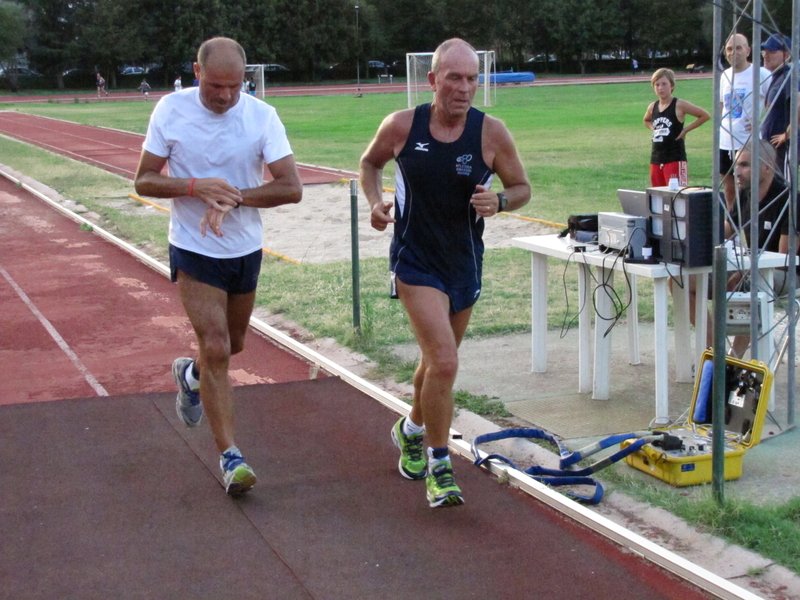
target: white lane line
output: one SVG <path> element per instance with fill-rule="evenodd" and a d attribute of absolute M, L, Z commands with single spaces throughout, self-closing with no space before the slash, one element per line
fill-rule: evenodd
<path fill-rule="evenodd" d="M 39 320 L 48 332 L 82 375 L 99 396 L 108 396 L 109 394 L 91 373 L 44 315 L 38 309 L 5 269 L 0 266 L 0 272 L 7 281 L 30 310 Z"/>

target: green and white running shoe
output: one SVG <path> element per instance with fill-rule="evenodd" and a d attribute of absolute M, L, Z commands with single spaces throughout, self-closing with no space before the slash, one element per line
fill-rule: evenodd
<path fill-rule="evenodd" d="M 401 454 L 398 465 L 399 472 L 407 479 L 418 480 L 425 478 L 427 473 L 427 460 L 425 456 L 423 444 L 423 433 L 406 436 L 403 431 L 403 427 L 406 417 L 402 417 L 395 424 L 391 431 L 391 436 L 394 444 L 401 452 Z"/>
<path fill-rule="evenodd" d="M 235 447 L 231 447 L 220 456 L 220 465 L 223 475 L 223 482 L 227 494 L 236 497 L 250 490 L 255 485 L 257 478 L 251 467 L 245 463 L 240 451 Z"/>
<path fill-rule="evenodd" d="M 454 475 L 451 462 L 449 458 L 437 460 L 430 459 L 426 478 L 427 498 L 431 507 L 452 507 L 462 505 L 464 501 L 461 490 L 455 482 Z"/>

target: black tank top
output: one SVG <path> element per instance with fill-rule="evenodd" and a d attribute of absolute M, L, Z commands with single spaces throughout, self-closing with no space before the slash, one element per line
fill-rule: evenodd
<path fill-rule="evenodd" d="M 489 186 L 493 173 L 482 159 L 482 132 L 484 113 L 474 108 L 470 108 L 464 130 L 458 140 L 448 143 L 436 140 L 430 133 L 430 103 L 416 107 L 411 129 L 407 141 L 396 159 L 395 227 L 390 252 L 391 270 L 396 271 L 398 262 L 406 259 L 416 267 L 435 275 L 446 285 L 457 287 L 470 285 L 480 280 L 483 251 L 484 220 L 478 216 L 470 201 L 477 184 Z"/>
<path fill-rule="evenodd" d="M 683 131 L 684 124 L 679 121 L 676 114 L 677 98 L 673 98 L 672 102 L 663 112 L 659 111 L 659 101 L 655 102 L 651 111 L 653 131 L 651 157 L 650 164 L 663 164 L 681 161 L 686 161 L 686 156 L 684 140 L 676 140 L 677 136 Z"/>

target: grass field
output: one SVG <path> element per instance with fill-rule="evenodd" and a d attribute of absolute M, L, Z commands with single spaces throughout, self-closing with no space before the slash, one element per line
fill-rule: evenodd
<path fill-rule="evenodd" d="M 619 209 L 615 193 L 618 188 L 644 189 L 648 183 L 649 133 L 640 122 L 648 102 L 655 98 L 648 83 L 499 89 L 497 106 L 487 111 L 505 121 L 513 135 L 533 185 L 533 200 L 519 213 L 554 222 L 565 222 L 569 214 Z M 295 265 L 267 258 L 264 280 L 259 287 L 258 304 L 273 312 L 279 312 L 321 337 L 329 336 L 374 358 L 386 372 L 407 377 L 414 365 L 400 363 L 391 353 L 392 345 L 412 341 L 400 304 L 386 300 L 386 259 L 368 259 L 362 263 L 362 333 L 356 336 L 351 325 L 350 263 Z M 360 155 L 386 113 L 406 107 L 404 94 L 379 94 L 356 99 L 348 96 L 269 99 L 280 112 L 299 162 L 356 170 Z M 121 208 L 132 185 L 109 173 L 0 137 L 0 161 L 54 188 L 102 215 L 120 235 L 162 257 L 166 242 L 166 219 L 162 214 L 134 218 Z M 754 507 L 731 502 L 722 511 L 711 501 L 689 501 L 677 491 L 665 494 L 663 486 L 643 486 L 627 481 L 624 475 L 611 477 L 616 486 L 652 504 L 662 506 L 696 524 L 800 572 L 800 508 L 797 500 L 780 507 Z M 487 251 L 483 299 L 476 306 L 468 335 L 487 336 L 530 329 L 529 262 L 525 251 L 510 249 Z M 33 114 L 143 133 L 153 105 L 141 102 L 77 104 L 66 102 L 12 108 Z M 711 185 L 711 126 L 694 131 L 687 140 L 691 184 Z M 553 265 L 550 280 L 551 328 L 562 325 L 564 290 L 576 288 L 573 272 L 562 282 L 563 265 Z M 676 95 L 711 110 L 711 80 L 679 81 Z M 640 316 L 644 321 L 652 304 L 645 282 L 640 282 Z"/>

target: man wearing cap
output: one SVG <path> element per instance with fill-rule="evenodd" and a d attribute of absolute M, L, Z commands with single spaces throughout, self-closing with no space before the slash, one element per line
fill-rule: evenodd
<path fill-rule="evenodd" d="M 772 72 L 770 84 L 765 97 L 765 107 L 766 111 L 761 130 L 761 138 L 769 141 L 776 148 L 776 166 L 782 174 L 786 167 L 785 163 L 788 147 L 787 129 L 790 123 L 791 102 L 791 39 L 779 33 L 774 33 L 761 45 L 764 67 Z"/>

